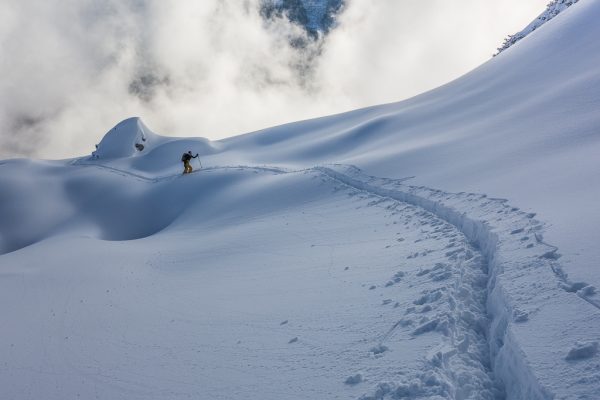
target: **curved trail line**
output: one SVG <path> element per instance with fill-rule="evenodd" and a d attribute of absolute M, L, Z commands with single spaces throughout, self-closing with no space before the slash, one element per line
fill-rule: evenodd
<path fill-rule="evenodd" d="M 415 177 L 414 176 L 397 179 L 381 178 L 364 175 L 357 167 L 348 165 L 335 164 L 330 166 L 319 166 L 301 169 L 288 169 L 275 166 L 250 166 L 246 165 L 218 166 L 207 167 L 194 171 L 194 173 L 228 169 L 253 170 L 280 174 L 310 171 L 317 171 L 348 186 L 380 196 L 390 198 L 418 206 L 431 212 L 462 230 L 460 226 L 449 220 L 445 216 L 436 212 L 435 205 L 428 205 L 432 200 L 424 202 L 425 198 L 421 198 L 417 191 L 428 191 L 438 196 L 445 194 L 450 200 L 462 196 L 468 197 L 470 202 L 475 198 L 486 199 L 484 203 L 486 210 L 491 201 L 499 207 L 498 213 L 504 213 L 508 207 L 510 211 L 523 219 L 523 224 L 529 229 L 521 228 L 511 230 L 510 235 L 522 234 L 524 235 L 531 234 L 539 245 L 544 246 L 546 251 L 539 256 L 550 261 L 550 268 L 560 282 L 560 286 L 567 292 L 574 293 L 594 307 L 600 309 L 600 299 L 592 299 L 589 293 L 595 290 L 581 290 L 592 287 L 583 282 L 571 282 L 561 266 L 557 261 L 560 256 L 557 247 L 545 242 L 540 232 L 543 227 L 542 223 L 534 219 L 535 214 L 525 213 L 507 205 L 508 199 L 489 198 L 484 195 L 472 193 L 448 193 L 421 186 L 398 186 L 400 184 Z M 91 163 L 76 160 L 70 165 L 98 167 L 125 176 L 130 176 L 151 183 L 155 183 L 173 180 L 183 175 L 175 174 L 153 177 L 135 173 L 101 164 Z M 390 190 L 387 186 L 396 184 L 396 187 Z M 474 238 L 469 238 L 476 242 Z"/>
<path fill-rule="evenodd" d="M 348 186 L 377 195 L 390 198 L 418 206 L 431 212 L 462 230 L 460 226 L 447 218 L 445 212 L 440 213 L 436 212 L 437 203 L 431 204 L 432 200 L 428 200 L 416 193 L 420 191 L 428 191 L 437 196 L 446 195 L 450 200 L 462 196 L 468 197 L 470 202 L 473 201 L 473 197 L 487 200 L 483 202 L 486 207 L 492 202 L 501 208 L 498 212 L 505 212 L 507 208 L 521 218 L 528 229 L 522 228 L 511 230 L 511 235 L 522 233 L 533 235 L 538 244 L 545 247 L 546 252 L 539 257 L 549 260 L 551 269 L 560 283 L 561 288 L 570 293 L 574 293 L 591 305 L 600 309 L 600 299 L 593 299 L 590 295 L 594 288 L 582 282 L 571 282 L 561 266 L 556 261 L 560 256 L 557 247 L 545 242 L 541 233 L 543 224 L 534 219 L 535 214 L 525 213 L 507 205 L 508 199 L 489 198 L 485 195 L 470 193 L 448 193 L 421 186 L 412 186 L 398 185 L 415 177 L 409 177 L 397 179 L 381 178 L 365 175 L 355 166 L 337 164 L 329 167 L 325 166 L 319 166 L 301 169 L 288 169 L 275 166 L 257 166 L 241 165 L 204 167 L 193 173 L 228 169 L 253 170 L 280 174 L 310 171 L 317 171 Z M 130 176 L 151 183 L 155 183 L 173 180 L 183 175 L 181 174 L 174 174 L 155 177 L 147 176 L 112 167 L 102 164 L 88 163 L 77 160 L 70 165 L 101 168 L 123 176 Z M 385 186 L 397 185 L 391 190 Z M 593 288 L 592 290 L 581 290 L 586 288 Z M 471 237 L 474 242 L 479 242 Z M 346 169 L 346 173 L 340 171 Z M 360 175 L 360 180 L 356 177 Z"/>
<path fill-rule="evenodd" d="M 94 167 L 101 169 L 123 176 L 128 176 L 150 183 L 157 183 L 176 179 L 184 175 L 180 173 L 173 174 L 154 177 L 155 176 L 148 176 L 113 167 L 103 164 L 84 162 L 77 160 L 70 164 L 73 166 Z M 265 167 L 251 166 L 216 166 L 214 167 L 206 167 L 193 171 L 193 174 L 209 171 L 231 169 L 231 170 L 242 169 L 249 169 L 261 171 L 277 173 L 279 174 L 305 171 L 303 170 L 285 170 L 280 168 L 264 166 Z"/>
<path fill-rule="evenodd" d="M 240 166 L 205 167 L 202 171 L 225 169 L 250 169 L 280 174 L 307 171 L 316 171 L 327 177 L 345 185 L 368 193 L 414 205 L 426 210 L 454 226 L 479 248 L 485 258 L 488 270 L 487 297 L 487 309 L 492 320 L 488 338 L 493 372 L 506 388 L 508 398 L 547 399 L 556 397 L 556 392 L 569 387 L 575 399 L 577 386 L 584 367 L 564 360 L 569 348 L 564 348 L 562 353 L 549 348 L 540 354 L 540 343 L 565 343 L 563 333 L 569 330 L 569 343 L 597 341 L 596 333 L 589 326 L 600 326 L 600 303 L 595 297 L 595 288 L 584 283 L 570 282 L 558 261 L 560 255 L 557 248 L 543 242 L 543 223 L 535 219 L 535 214 L 526 213 L 508 205 L 506 199 L 493 199 L 481 194 L 467 193 L 449 193 L 420 186 L 404 185 L 402 180 L 368 176 L 356 167 L 343 165 L 328 165 L 296 170 L 267 166 Z M 151 182 L 173 179 L 180 175 L 173 175 L 154 178 L 135 174 L 102 165 L 77 163 L 76 165 L 95 166 Z M 589 384 L 583 393 L 594 393 L 595 387 Z M 548 365 L 549 361 L 554 367 L 538 371 L 539 365 Z M 582 307 L 585 303 L 594 307 Z M 531 332 L 536 332 L 537 336 L 532 337 Z"/>
<path fill-rule="evenodd" d="M 593 287 L 580 283 L 571 283 L 559 264 L 557 248 L 543 242 L 543 224 L 534 219 L 535 215 L 510 207 L 505 199 L 491 199 L 484 195 L 468 193 L 448 193 L 423 187 L 405 185 L 396 180 L 369 176 L 354 167 L 336 165 L 331 167 L 315 167 L 321 172 L 351 187 L 419 206 L 458 228 L 479 248 L 486 258 L 488 269 L 488 309 L 492 322 L 488 337 L 495 376 L 505 384 L 508 398 L 547 399 L 555 397 L 555 388 L 562 389 L 577 385 L 584 367 L 566 363 L 564 359 L 569 349 L 564 348 L 564 355 L 548 347 L 540 359 L 540 343 L 554 344 L 564 342 L 563 333 L 569 330 L 571 343 L 597 341 L 596 332 L 588 327 L 600 326 L 599 302 L 589 298 L 595 291 Z M 536 370 L 537 366 L 548 362 L 549 357 L 556 367 L 541 373 Z M 593 393 L 595 389 L 589 387 L 585 393 Z M 589 303 L 594 308 L 582 306 Z M 550 326 L 547 318 L 552 318 Z M 580 331 L 576 326 L 584 326 Z M 539 333 L 537 337 L 530 334 Z"/>
<path fill-rule="evenodd" d="M 397 378 L 395 382 L 379 382 L 370 396 L 364 395 L 360 400 L 373 400 L 387 398 L 434 398 L 491 400 L 502 398 L 503 390 L 495 379 L 491 368 L 489 348 L 486 335 L 490 324 L 486 307 L 487 292 L 486 288 L 487 272 L 484 256 L 469 243 L 469 239 L 455 227 L 428 211 L 408 203 L 349 185 L 317 169 L 313 173 L 334 183 L 334 190 L 339 190 L 340 186 L 348 192 L 369 200 L 369 206 L 380 208 L 394 215 L 415 215 L 420 227 L 429 227 L 426 236 L 439 242 L 449 239 L 449 243 L 438 250 L 442 255 L 443 262 L 427 262 L 427 266 L 411 272 L 398 271 L 383 287 L 391 287 L 408 277 L 417 281 L 417 285 L 422 289 L 405 310 L 401 319 L 377 336 L 377 345 L 370 350 L 375 356 L 388 350 L 387 343 L 391 346 L 397 340 L 409 340 L 433 331 L 441 335 L 440 343 L 430 346 L 418 373 L 409 373 Z M 407 258 L 423 257 L 435 251 L 411 253 Z M 422 318 L 425 312 L 430 317 Z"/>
<path fill-rule="evenodd" d="M 464 233 L 471 236 L 461 228 L 461 224 L 452 222 L 447 214 L 453 210 L 444 209 L 442 202 L 420 197 L 418 192 L 429 192 L 439 198 L 446 196 L 448 200 L 455 199 L 465 195 L 469 198 L 469 202 L 473 202 L 473 197 L 483 200 L 482 204 L 486 210 L 495 205 L 499 207 L 496 214 L 506 214 L 508 209 L 512 217 L 522 217 L 521 225 L 515 223 L 511 226 L 524 226 L 510 231 L 511 236 L 518 235 L 519 242 L 526 242 L 525 248 L 530 245 L 529 239 L 534 239 L 538 246 L 543 252 L 538 258 L 548 260 L 550 268 L 554 273 L 559 281 L 559 286 L 569 293 L 576 293 L 579 297 L 600 310 L 600 303 L 586 295 L 584 288 L 589 287 L 587 284 L 579 282 L 574 283 L 569 280 L 567 275 L 557 261 L 560 257 L 557 247 L 545 242 L 542 234 L 543 224 L 534 219 L 535 215 L 530 213 L 525 213 L 509 206 L 506 199 L 489 198 L 485 195 L 470 193 L 448 193 L 420 186 L 408 186 L 399 184 L 411 178 L 404 178 L 400 180 L 374 177 L 365 175 L 357 168 L 352 166 L 337 165 L 336 168 L 346 168 L 350 173 L 343 173 L 336 169 L 324 167 L 313 168 L 347 185 L 367 192 L 394 199 L 418 206 L 431 212 L 455 226 Z M 488 229 L 496 229 L 491 221 L 482 220 L 489 225 Z M 470 237 L 477 245 L 482 246 L 475 237 Z M 534 237 L 523 240 L 528 234 Z"/>

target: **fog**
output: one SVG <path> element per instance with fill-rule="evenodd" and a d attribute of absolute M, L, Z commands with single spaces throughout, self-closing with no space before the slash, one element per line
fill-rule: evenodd
<path fill-rule="evenodd" d="M 506 36 L 521 29 L 544 10 L 547 0 L 457 0 L 348 0 L 331 34 L 311 41 L 304 47 L 290 46 L 290 38 L 302 37 L 303 30 L 284 19 L 265 21 L 258 13 L 258 0 L 211 0 L 193 1 L 155 0 L 3 0 L 0 4 L 0 158 L 29 157 L 56 159 L 88 154 L 113 125 L 130 116 L 139 116 L 157 133 L 170 136 L 203 136 L 214 140 L 289 122 L 341 112 L 365 106 L 402 100 L 452 80 L 489 59 Z"/>

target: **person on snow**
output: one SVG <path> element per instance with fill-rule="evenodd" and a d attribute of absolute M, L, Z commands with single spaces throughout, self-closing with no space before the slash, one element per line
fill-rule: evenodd
<path fill-rule="evenodd" d="M 189 173 L 191 173 L 193 169 L 191 165 L 190 164 L 191 159 L 194 158 L 198 158 L 198 153 L 194 156 L 192 156 L 192 151 L 187 151 L 189 152 L 183 154 L 181 159 L 184 165 L 184 174 Z"/>

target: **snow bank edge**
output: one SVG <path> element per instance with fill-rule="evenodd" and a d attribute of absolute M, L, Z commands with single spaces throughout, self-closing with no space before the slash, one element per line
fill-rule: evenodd
<path fill-rule="evenodd" d="M 541 233 L 543 226 L 534 216 L 511 207 L 502 199 L 490 199 L 483 195 L 468 193 L 451 194 L 423 187 L 409 186 L 395 180 L 364 175 L 358 168 L 339 165 L 330 167 L 316 167 L 317 170 L 334 179 L 352 187 L 421 207 L 457 227 L 470 240 L 479 247 L 486 258 L 488 269 L 488 311 L 492 320 L 488 340 L 494 377 L 504 385 L 508 399 L 554 399 L 557 385 L 566 389 L 564 374 L 570 372 L 558 366 L 566 361 L 553 347 L 560 342 L 561 329 L 547 332 L 545 337 L 555 335 L 555 339 L 541 345 L 548 348 L 543 352 L 546 357 L 552 357 L 550 369 L 547 362 L 539 362 L 540 339 L 531 336 L 531 332 L 547 330 L 542 319 L 536 319 L 535 312 L 545 305 L 551 306 L 560 320 L 554 321 L 564 327 L 577 326 L 582 318 L 600 321 L 593 302 L 587 299 L 581 290 L 576 295 L 566 275 L 557 274 L 561 269 L 557 262 L 557 248 L 543 242 Z M 536 245 L 521 240 L 530 234 Z M 579 335 L 589 339 L 594 332 L 579 332 Z M 592 393 L 600 388 L 587 387 L 582 390 Z M 579 374 L 573 374 L 568 381 L 576 381 Z M 533 281 L 537 285 L 535 291 L 530 290 Z M 570 369 L 578 369 L 577 365 L 569 365 Z M 528 329 L 520 329 L 524 325 L 528 325 Z M 502 214 L 504 219 L 497 219 Z"/>

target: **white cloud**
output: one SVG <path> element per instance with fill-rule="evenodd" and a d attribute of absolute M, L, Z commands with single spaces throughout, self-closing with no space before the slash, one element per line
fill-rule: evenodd
<path fill-rule="evenodd" d="M 0 157 L 31 156 L 55 158 L 86 154 L 110 127 L 126 117 L 139 115 L 158 133 L 176 136 L 203 136 L 216 139 L 282 123 L 406 98 L 445 82 L 475 67 L 489 57 L 507 34 L 519 30 L 543 10 L 546 0 L 459 1 L 435 0 L 350 0 L 339 25 L 322 45 L 322 54 L 314 64 L 307 81 L 299 78 L 297 66 L 306 63 L 306 54 L 288 46 L 287 35 L 298 34 L 298 29 L 281 21 L 266 25 L 257 12 L 257 0 L 205 0 L 201 1 L 129 0 L 52 0 L 41 2 L 30 0 L 4 0 L 0 5 L 0 43 L 2 54 L 0 61 Z"/>

